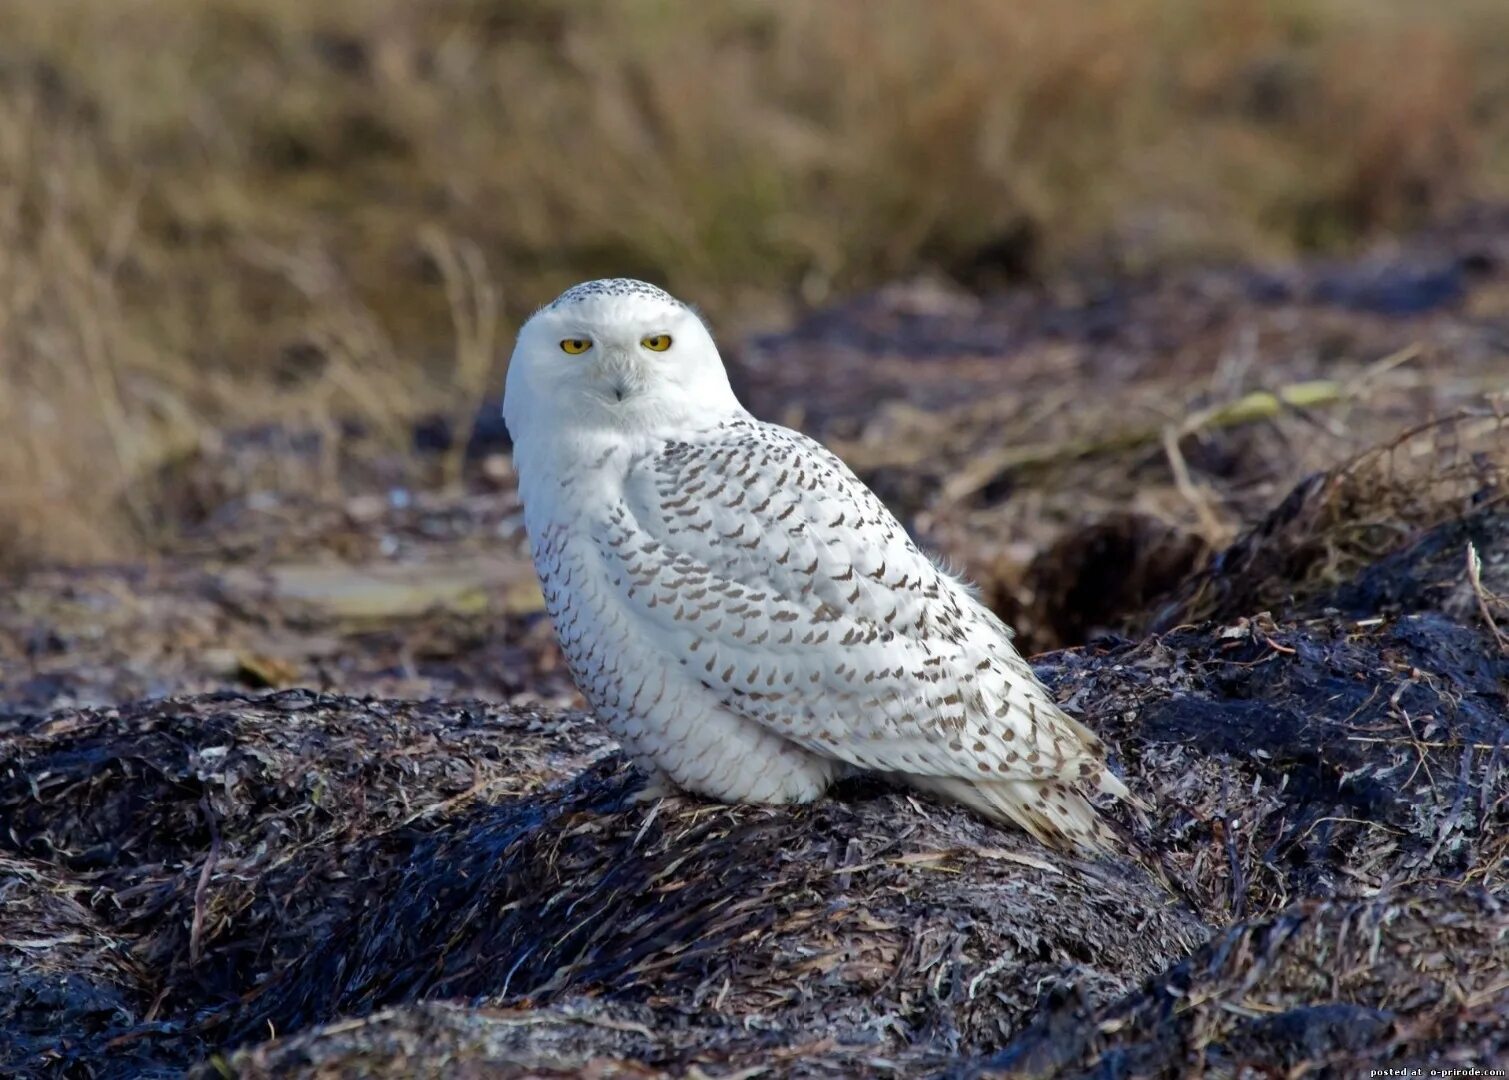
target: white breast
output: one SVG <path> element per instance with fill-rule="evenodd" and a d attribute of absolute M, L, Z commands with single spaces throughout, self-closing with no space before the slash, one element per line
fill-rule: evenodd
<path fill-rule="evenodd" d="M 631 586 L 607 545 L 610 534 L 621 545 L 654 543 L 624 510 L 622 484 L 628 451 L 608 453 L 555 484 L 546 496 L 525 503 L 531 550 L 546 604 L 573 679 L 596 715 L 646 768 L 669 778 L 677 787 L 725 801 L 770 802 L 808 801 L 823 793 L 839 765 L 816 756 L 726 709 L 685 663 L 680 644 L 631 619 L 623 595 Z"/>

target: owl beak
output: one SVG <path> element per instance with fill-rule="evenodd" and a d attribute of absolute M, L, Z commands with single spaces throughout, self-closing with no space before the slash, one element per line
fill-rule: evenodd
<path fill-rule="evenodd" d="M 631 394 L 640 382 L 639 374 L 632 358 L 624 350 L 608 350 L 600 362 L 596 374 L 610 402 L 620 403 Z"/>

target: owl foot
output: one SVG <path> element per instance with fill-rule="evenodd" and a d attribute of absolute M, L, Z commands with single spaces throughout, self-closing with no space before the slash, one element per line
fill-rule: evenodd
<path fill-rule="evenodd" d="M 682 794 L 681 789 L 677 787 L 667 774 L 656 769 L 649 771 L 647 781 L 643 787 L 628 797 L 629 803 L 640 803 L 653 802 L 663 798 L 673 797 Z"/>

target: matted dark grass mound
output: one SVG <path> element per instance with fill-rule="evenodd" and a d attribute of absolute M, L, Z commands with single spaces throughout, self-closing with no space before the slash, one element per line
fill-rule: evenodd
<path fill-rule="evenodd" d="M 631 802 L 639 777 L 615 757 L 560 785 L 495 802 L 470 791 L 465 804 L 356 837 L 276 846 L 254 866 L 203 851 L 180 873 L 157 870 L 155 917 L 117 910 L 101 873 L 91 871 L 101 920 L 115 927 L 133 957 L 151 957 L 151 974 L 129 989 L 117 1023 L 81 1035 L 68 1060 L 82 1065 L 114 1045 L 151 1046 L 164 1064 L 190 1060 L 209 1049 L 391 1005 L 432 998 L 477 998 L 517 1007 L 587 996 L 607 1010 L 631 1008 L 655 1039 L 646 1060 L 665 1065 L 753 1066 L 784 1047 L 828 1040 L 817 1060 L 847 1071 L 865 1071 L 883 1057 L 936 1066 L 999 1044 L 1057 991 L 1108 1001 L 1167 966 L 1207 937 L 1210 929 L 1136 864 L 1092 864 L 1050 857 L 1023 837 L 995 829 L 956 809 L 916 803 L 903 794 L 859 786 L 840 798 L 793 810 L 711 806 L 684 799 L 656 805 Z M 361 719 L 361 703 L 326 698 L 313 707 Z M 194 937 L 205 909 L 213 909 L 213 930 Z M 33 1048 L 15 1063 L 45 1067 Z M 77 810 L 59 804 L 59 818 L 75 823 Z M 69 756 L 61 745 L 51 759 L 56 768 Z M 72 1022 L 61 1004 L 53 1019 Z"/>
<path fill-rule="evenodd" d="M 1206 916 L 1216 922 L 1268 912 L 1294 898 L 1441 880 L 1486 886 L 1503 880 L 1509 847 L 1509 657 L 1492 651 L 1483 637 L 1432 613 L 1383 624 L 1310 621 L 1280 626 L 1261 620 L 1175 632 L 1140 643 L 1055 654 L 1041 673 L 1071 703 L 1095 702 L 1101 730 L 1123 752 L 1134 790 L 1156 804 L 1151 839 L 1171 871 L 1188 885 Z"/>
<path fill-rule="evenodd" d="M 991 1068 L 1157 1074 L 1268 1059 L 1300 1073 L 1370 1061 L 1487 1061 L 1502 1050 L 1505 1000 L 1503 915 L 1483 894 L 1502 886 L 1509 846 L 1509 662 L 1484 623 L 1449 619 L 1453 564 L 1423 554 L 1453 544 L 1463 526 L 1489 536 L 1506 510 L 1487 506 L 1470 523 L 1447 522 L 1359 578 L 1443 603 L 1393 620 L 1330 615 L 1206 624 L 1149 640 L 1056 654 L 1042 668 L 1063 698 L 1089 704 L 1119 750 L 1130 781 L 1156 808 L 1140 833 L 1144 862 L 1156 864 L 1223 934 L 1189 960 L 1107 1002 L 1151 956 L 1126 950 L 1128 925 L 1160 952 L 1201 924 L 1128 862 L 1083 869 L 947 809 L 861 789 L 811 808 L 778 811 L 667 804 L 657 813 L 616 807 L 626 781 L 606 766 L 543 800 L 566 814 L 535 836 L 497 834 L 499 807 L 428 839 L 377 920 L 413 927 L 403 935 L 340 934 L 269 990 L 254 1012 L 296 1024 L 422 996 L 464 997 L 509 1010 L 388 1009 L 368 1023 L 337 1022 L 234 1055 L 229 1066 L 250 1075 L 330 1072 L 358 1062 L 378 1074 L 456 1066 L 508 1075 L 677 1073 L 769 1065 L 794 1075 L 925 1074 L 987 1045 L 1006 1046 Z M 1503 590 L 1503 560 L 1485 560 L 1484 590 Z M 510 898 L 489 924 L 478 906 L 499 895 Z M 1452 997 L 1453 972 L 1465 972 L 1465 998 Z M 1071 948 L 1065 935 L 1086 935 L 1086 953 Z M 1370 897 L 1318 905 L 1311 897 Z"/>
<path fill-rule="evenodd" d="M 1437 525 L 1328 592 L 1312 592 L 1277 622 L 1269 613 L 1174 629 L 1139 642 L 1105 643 L 1043 657 L 1039 672 L 1069 704 L 1093 711 L 1101 731 L 1120 747 L 1132 775 L 1146 778 L 1158 808 L 1157 836 L 1172 864 L 1189 868 L 1211 918 L 1269 911 L 1292 895 L 1330 894 L 1359 884 L 1375 887 L 1449 876 L 1486 885 L 1503 877 L 1509 851 L 1503 795 L 1509 774 L 1509 651 L 1491 619 L 1509 620 L 1509 503 L 1496 501 Z M 1475 583 L 1465 567 L 1469 544 L 1480 552 Z"/>
<path fill-rule="evenodd" d="M 1467 415 L 1431 422 L 1297 483 L 1277 505 L 1181 585 L 1147 626 L 1162 631 L 1182 622 L 1237 618 L 1260 610 L 1320 612 L 1327 602 L 1358 618 L 1432 608 L 1468 624 L 1477 621 L 1483 609 L 1464 571 L 1469 544 L 1484 562 L 1483 578 L 1509 583 L 1509 525 L 1502 508 L 1509 500 L 1509 421 L 1501 414 Z"/>
<path fill-rule="evenodd" d="M 387 702 L 292 691 L 263 697 L 230 692 L 139 704 L 121 709 L 71 710 L 3 721 L 9 736 L 0 748 L 0 806 L 9 842 L 24 854 L 107 875 L 191 860 L 213 847 L 224 864 L 273 848 L 288 850 L 367 835 L 435 811 L 434 797 L 481 789 L 526 792 L 547 779 L 571 775 L 591 752 L 609 745 L 590 719 L 483 705 Z"/>
<path fill-rule="evenodd" d="M 47 1035 L 46 1048 L 21 1040 L 0 1062 L 67 1067 L 112 1050 L 124 1076 L 136 1068 L 118 1047 L 155 1043 L 149 1059 L 182 1064 L 213 1044 L 187 1024 L 194 1014 L 234 1004 L 266 972 L 305 952 L 348 907 L 366 900 L 359 884 L 387 858 L 403 858 L 406 840 L 383 847 L 380 838 L 418 834 L 453 807 L 489 795 L 520 794 L 575 773 L 606 745 L 597 727 L 579 716 L 498 707 L 366 701 L 296 691 L 263 697 L 227 694 L 145 703 L 119 710 L 74 711 L 0 719 L 0 848 L 16 857 L 0 861 L 0 920 L 25 997 L 0 999 L 0 1049 L 5 1030 L 36 1030 Z M 285 899 L 299 888 L 323 902 L 295 912 Z"/>
<path fill-rule="evenodd" d="M 146 972 L 130 954 L 127 940 L 106 928 L 102 919 L 88 907 L 89 889 L 54 872 L 47 866 L 27 860 L 0 857 L 0 1063 L 15 1066 L 24 1061 L 63 1068 L 80 1042 L 98 1050 L 110 1036 L 136 1026 L 146 1006 L 142 993 Z M 136 1064 L 149 1069 L 151 1058 Z M 123 1048 L 122 1058 L 130 1058 L 130 1050 Z"/>
<path fill-rule="evenodd" d="M 712 807 L 684 801 L 618 810 L 636 781 L 632 773 L 602 768 L 556 796 L 479 810 L 423 842 L 400 874 L 382 885 L 373 905 L 254 1004 L 248 1034 L 270 1016 L 280 1029 L 426 996 L 547 1003 L 572 994 L 649 1007 L 661 1064 L 742 1067 L 822 1031 L 833 1041 L 828 1064 L 858 1069 L 871 1056 L 947 1061 L 966 1048 L 994 1044 L 1019 1027 L 1052 989 L 1073 986 L 1098 1001 L 1115 996 L 1203 940 L 1209 930 L 1136 864 L 1087 864 L 1047 853 L 951 808 L 912 804 L 905 795 L 861 790 L 805 808 Z"/>
<path fill-rule="evenodd" d="M 248 1075 L 387 1073 L 648 1075 L 763 1067 L 794 1074 L 920 1074 L 1006 1052 L 991 1067 L 1170 1069 L 1176 1060 L 1219 1071 L 1243 1053 L 1319 1068 L 1361 1060 L 1357 1033 L 1383 1032 L 1404 1058 L 1444 1059 L 1459 1036 L 1492 1051 L 1504 987 L 1472 981 L 1453 1015 L 1437 987 L 1442 963 L 1470 972 L 1504 968 L 1502 918 L 1478 893 L 1501 888 L 1509 854 L 1509 655 L 1491 625 L 1509 588 L 1509 507 L 1489 497 L 1292 609 L 1178 628 L 1140 642 L 1107 642 L 1042 658 L 1042 673 L 1062 699 L 1094 718 L 1132 787 L 1154 806 L 1147 821 L 1123 820 L 1137 855 L 1091 864 L 1057 855 L 956 809 L 870 784 L 852 784 L 810 808 L 719 807 L 690 800 L 634 803 L 635 776 L 581 717 L 491 707 L 381 702 L 295 692 L 263 698 L 221 695 L 0 720 L 0 952 L 13 993 L 0 1000 L 0 1068 L 43 1075 L 167 1072 L 206 1058 Z M 1157 1012 L 1200 1014 L 1165 1037 L 1150 1034 Z M 1169 987 L 1195 995 L 1169 1011 Z M 1469 580 L 1466 541 L 1482 549 Z"/>
<path fill-rule="evenodd" d="M 957 1074 L 970 1077 L 1135 1077 L 1203 1074 L 1217 1076 L 1370 1075 L 1369 1069 L 1471 1070 L 1472 1076 L 1509 1058 L 1509 913 L 1502 900 L 1477 890 L 1449 893 L 1392 894 L 1367 901 L 1306 901 L 1267 919 L 1238 924 L 1128 998 L 1098 1009 L 1067 1001 L 1049 1009 L 996 1056 Z"/>
<path fill-rule="evenodd" d="M 215 1080 L 228 1074 L 243 1080 L 272 1080 L 288 1076 L 433 1077 L 488 1078 L 492 1080 L 589 1077 L 593 1080 L 639 1080 L 671 1074 L 643 1063 L 655 1057 L 663 1041 L 648 1025 L 655 1021 L 644 1008 L 618 1007 L 599 1001 L 581 1000 L 566 1004 L 519 1008 L 470 1007 L 448 1002 L 430 1002 L 381 1010 L 358 1020 L 339 1021 L 286 1039 L 272 1040 L 194 1071 L 194 1080 Z M 820 1034 L 808 1042 L 773 1049 L 762 1061 L 767 1068 L 784 1072 L 813 1051 L 827 1049 Z M 689 1028 L 684 1034 L 689 1043 L 696 1034 Z"/>

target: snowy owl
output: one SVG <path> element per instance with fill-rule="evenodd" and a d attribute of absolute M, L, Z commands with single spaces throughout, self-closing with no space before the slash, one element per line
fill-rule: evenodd
<path fill-rule="evenodd" d="M 798 432 L 754 419 L 738 402 L 709 331 L 694 310 L 654 286 L 626 278 L 577 284 L 532 317 L 521 329 L 507 374 L 504 413 L 511 436 L 533 563 L 570 672 L 590 706 L 652 775 L 652 790 L 680 789 L 727 802 L 783 803 L 813 801 L 838 777 L 859 769 L 882 774 L 1016 824 L 1047 844 L 1109 850 L 1113 837 L 1083 794 L 1088 788 L 1126 799 L 1128 789 L 1106 768 L 1102 740 L 1059 708 L 1012 645 L 1012 632 L 959 581 L 924 555 L 872 492 L 831 452 Z"/>

